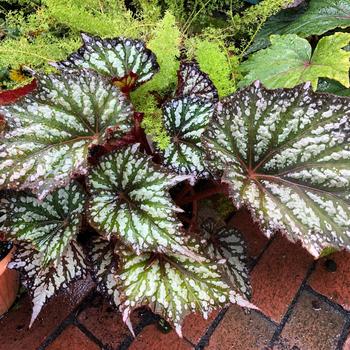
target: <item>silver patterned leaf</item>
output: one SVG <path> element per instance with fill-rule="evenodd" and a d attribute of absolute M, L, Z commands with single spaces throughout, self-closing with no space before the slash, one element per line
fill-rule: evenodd
<path fill-rule="evenodd" d="M 147 304 L 155 313 L 159 314 L 176 327 L 175 328 L 181 337 L 181 324 L 185 316 L 191 312 L 201 312 L 205 318 L 214 309 L 228 304 L 232 298 L 229 286 L 223 281 L 217 265 L 206 259 L 201 262 L 196 261 L 186 256 L 174 252 L 165 254 L 153 253 L 146 253 L 139 255 L 125 249 L 120 251 L 120 273 L 118 281 L 120 285 L 121 299 L 121 310 L 126 321 L 133 309 Z M 196 251 L 199 247 L 191 246 L 192 250 Z"/>
<path fill-rule="evenodd" d="M 282 230 L 292 241 L 301 240 L 303 246 L 316 257 L 327 246 L 350 248 L 350 162 L 349 125 L 350 108 L 349 99 L 330 95 L 313 93 L 309 84 L 290 89 L 267 90 L 257 82 L 249 87 L 224 99 L 204 136 L 204 142 L 209 154 L 208 164 L 213 171 L 222 176 L 222 180 L 229 184 L 231 197 L 237 206 L 245 205 L 250 209 L 255 219 L 260 222 L 264 232 L 269 237 L 275 230 Z"/>
<path fill-rule="evenodd" d="M 15 192 L 11 191 L 0 199 L 0 229 L 9 236 L 19 241 L 26 241 L 32 243 L 35 248 L 42 253 L 42 265 L 47 265 L 48 263 L 58 261 L 67 248 L 71 240 L 75 239 L 78 233 L 80 228 L 85 207 L 85 195 L 78 183 L 73 182 L 63 188 L 58 189 L 51 193 L 42 201 L 38 200 L 34 195 L 21 192 Z"/>
<path fill-rule="evenodd" d="M 219 225 L 214 218 L 208 217 L 201 223 L 200 228 L 201 237 L 205 239 L 201 242 L 206 246 L 205 250 L 209 257 L 214 261 L 222 261 L 222 266 L 228 278 L 229 283 L 232 289 L 246 299 L 249 300 L 251 296 L 251 288 L 247 263 L 246 244 L 241 235 L 236 229 L 227 227 L 223 225 Z"/>
<path fill-rule="evenodd" d="M 176 217 L 176 212 L 180 210 L 172 201 L 168 192 L 169 188 L 188 177 L 179 176 L 172 174 L 153 163 L 148 156 L 138 152 L 138 146 L 135 145 L 105 156 L 97 166 L 92 169 L 88 177 L 88 184 L 91 194 L 88 207 L 88 211 L 90 223 L 101 233 L 109 239 L 112 235 L 120 238 L 138 252 L 146 250 L 161 251 L 168 249 L 185 253 L 191 253 L 185 246 L 185 240 L 181 224 Z"/>
<path fill-rule="evenodd" d="M 76 52 L 72 54 L 64 61 L 51 64 L 61 70 L 65 70 L 70 72 L 81 69 L 92 69 L 100 74 L 112 78 L 115 83 L 122 91 L 127 92 L 133 89 L 151 79 L 155 73 L 159 70 L 155 55 L 145 46 L 144 42 L 137 40 L 125 38 L 103 39 L 85 34 L 82 34 L 83 46 Z"/>
<path fill-rule="evenodd" d="M 216 101 L 218 98 L 218 93 L 216 88 L 206 73 L 202 72 L 197 64 L 193 62 L 182 62 L 179 69 L 178 74 L 178 81 L 177 96 L 196 96 Z"/>
<path fill-rule="evenodd" d="M 193 96 L 188 96 L 171 100 L 163 107 L 163 114 L 164 126 L 168 134 L 171 138 L 171 141 L 167 148 L 162 152 L 163 158 L 163 164 L 180 174 L 206 175 L 205 168 L 203 159 L 204 155 L 204 151 L 201 142 L 201 136 L 208 124 L 214 112 L 214 103 L 209 100 Z"/>
<path fill-rule="evenodd" d="M 58 291 L 67 288 L 70 283 L 78 279 L 85 277 L 87 273 L 87 267 L 84 255 L 82 250 L 76 242 L 72 241 L 57 265 L 51 265 L 43 268 L 43 255 L 32 248 L 31 243 L 25 243 L 17 244 L 14 257 L 12 261 L 8 266 L 12 269 L 20 270 L 22 280 L 28 291 L 31 297 L 33 305 L 32 315 L 29 328 L 31 326 L 40 312 L 43 306 L 47 303 L 49 299 L 56 295 Z"/>
<path fill-rule="evenodd" d="M 133 115 L 131 104 L 119 89 L 111 85 L 93 72 L 82 71 L 78 74 L 44 75 L 38 78 L 38 87 L 34 92 L 15 103 L 11 105 L 0 107 L 0 114 L 4 115 L 7 125 L 7 131 L 0 139 L 0 187 L 21 189 L 28 188 L 42 198 L 50 191 L 56 187 L 63 186 L 70 181 L 70 176 L 86 173 L 89 148 L 93 145 L 104 143 L 108 137 L 120 138 L 131 130 L 132 126 L 131 116 Z"/>
<path fill-rule="evenodd" d="M 93 239 L 91 247 L 88 254 L 91 262 L 92 270 L 92 275 L 97 284 L 97 290 L 101 293 L 108 298 L 115 307 L 119 306 L 120 302 L 119 293 L 117 289 L 117 283 L 116 279 L 118 266 L 118 256 L 114 253 L 115 247 L 115 242 L 106 240 L 99 237 Z"/>

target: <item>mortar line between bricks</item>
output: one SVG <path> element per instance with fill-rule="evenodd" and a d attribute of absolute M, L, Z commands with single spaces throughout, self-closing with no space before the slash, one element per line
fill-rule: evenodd
<path fill-rule="evenodd" d="M 342 350 L 343 346 L 346 341 L 350 331 L 350 312 L 342 307 L 341 305 L 328 298 L 328 297 L 321 294 L 314 290 L 310 285 L 306 284 L 305 289 L 306 290 L 311 294 L 317 297 L 324 302 L 339 312 L 344 315 L 345 321 L 342 331 L 340 335 L 337 343 L 336 350 Z"/>
<path fill-rule="evenodd" d="M 253 259 L 252 263 L 250 265 L 250 273 L 251 273 L 262 257 L 267 250 L 275 239 L 276 238 L 276 234 L 270 239 L 269 239 L 265 246 L 260 253 L 255 259 Z"/>
<path fill-rule="evenodd" d="M 126 336 L 122 342 L 117 349 L 118 350 L 127 350 L 131 345 L 138 335 L 142 332 L 144 328 L 152 324 L 154 324 L 159 320 L 159 316 L 156 315 L 150 312 L 145 318 L 142 317 L 140 322 L 133 328 L 135 335 L 135 337 L 131 336 L 133 335 Z"/>
<path fill-rule="evenodd" d="M 70 314 L 69 314 L 67 318 L 62 321 L 56 328 L 42 343 L 38 348 L 37 350 L 44 350 L 56 340 L 68 326 L 74 324 L 74 314 L 72 313 Z"/>
<path fill-rule="evenodd" d="M 349 311 L 346 310 L 339 304 L 330 299 L 326 296 L 314 290 L 311 286 L 306 283 L 305 288 L 306 291 L 318 298 L 341 313 L 347 318 L 348 318 L 350 314 Z"/>
<path fill-rule="evenodd" d="M 337 347 L 336 345 L 336 350 L 342 350 L 345 343 L 349 334 L 350 328 L 350 317 L 348 316 L 344 325 L 342 331 L 338 340 Z"/>
<path fill-rule="evenodd" d="M 201 350 L 205 348 L 209 343 L 209 340 L 212 335 L 217 327 L 224 317 L 228 309 L 229 308 L 225 308 L 223 309 L 222 309 L 213 321 L 209 326 L 206 332 L 201 338 L 195 347 L 195 350 Z"/>
<path fill-rule="evenodd" d="M 73 324 L 87 337 L 95 343 L 103 350 L 109 350 L 109 348 L 103 344 L 101 340 L 97 338 L 94 334 L 81 323 L 79 321 L 77 318 L 74 318 L 73 322 L 74 322 Z"/>
<path fill-rule="evenodd" d="M 229 308 L 224 308 L 226 309 L 221 310 L 217 317 L 214 320 L 209 326 L 206 332 L 201 338 L 195 347 L 195 350 L 201 350 L 205 348 L 209 343 L 210 338 L 224 317 L 228 309 Z M 254 268 L 272 243 L 275 240 L 276 236 L 275 234 L 266 244 L 262 251 L 260 253 L 253 261 L 250 267 L 250 274 Z M 260 316 L 264 318 L 275 326 L 278 325 L 268 317 L 261 312 L 257 311 L 260 315 Z M 125 349 L 120 349 L 123 350 Z"/>
<path fill-rule="evenodd" d="M 79 305 L 76 306 L 68 315 L 45 339 L 40 345 L 37 349 L 38 350 L 44 350 L 58 338 L 59 336 L 69 325 L 74 324 L 75 317 L 76 313 L 84 307 L 85 302 L 93 296 L 95 292 L 95 290 L 93 290 L 85 296 Z"/>
<path fill-rule="evenodd" d="M 316 265 L 316 262 L 314 261 L 309 268 L 299 288 L 292 301 L 289 305 L 287 310 L 279 325 L 277 327 L 270 341 L 268 346 L 272 348 L 273 345 L 279 337 L 283 330 L 283 329 L 288 321 L 297 302 L 301 294 L 304 290 L 306 286 L 308 278 L 309 278 L 311 274 L 314 270 Z"/>

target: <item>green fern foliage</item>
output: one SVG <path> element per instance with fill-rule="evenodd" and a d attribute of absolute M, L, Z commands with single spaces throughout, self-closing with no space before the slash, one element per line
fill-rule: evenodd
<path fill-rule="evenodd" d="M 200 39 L 196 38 L 187 44 L 194 47 L 194 51 L 193 56 L 197 61 L 202 71 L 208 74 L 218 91 L 220 98 L 228 95 L 236 90 L 235 77 L 235 71 L 237 71 L 238 63 L 237 59 L 225 46 L 223 42 L 217 41 L 211 41 L 207 39 Z"/>
<path fill-rule="evenodd" d="M 153 31 L 150 39 L 146 46 L 155 53 L 160 69 L 153 79 L 141 87 L 132 94 L 132 101 L 137 110 L 145 114 L 143 125 L 147 134 L 151 135 L 160 148 L 165 149 L 169 143 L 169 139 L 163 127 L 161 117 L 161 111 L 154 96 L 149 94 L 155 91 L 159 94 L 161 94 L 172 88 L 174 88 L 177 80 L 177 71 L 179 67 L 179 63 L 181 35 L 174 16 L 169 11 L 157 25 Z"/>

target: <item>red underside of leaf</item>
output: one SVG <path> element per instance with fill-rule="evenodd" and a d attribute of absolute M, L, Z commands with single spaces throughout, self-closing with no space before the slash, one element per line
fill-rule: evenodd
<path fill-rule="evenodd" d="M 121 91 L 127 94 L 134 89 L 135 86 L 137 81 L 138 75 L 132 72 L 128 72 L 130 73 L 122 78 L 114 78 L 112 81 L 114 85 L 118 87 Z"/>
<path fill-rule="evenodd" d="M 17 89 L 0 92 L 0 105 L 6 105 L 16 101 L 18 99 L 28 94 L 34 90 L 37 87 L 36 80 L 33 80 L 31 83 L 25 86 L 21 87 Z"/>

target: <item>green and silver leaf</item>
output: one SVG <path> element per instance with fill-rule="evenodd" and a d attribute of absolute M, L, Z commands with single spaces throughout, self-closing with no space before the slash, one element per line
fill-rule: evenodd
<path fill-rule="evenodd" d="M 203 159 L 204 151 L 202 147 L 200 138 L 208 124 L 214 112 L 214 102 L 211 100 L 200 98 L 193 96 L 189 96 L 171 100 L 163 107 L 163 114 L 164 126 L 168 134 L 171 138 L 171 142 L 166 149 L 162 151 L 163 159 L 163 164 L 180 174 L 206 175 Z"/>
<path fill-rule="evenodd" d="M 91 247 L 88 254 L 91 262 L 92 270 L 92 278 L 96 281 L 97 285 L 97 290 L 101 293 L 108 298 L 113 305 L 115 307 L 119 306 L 120 302 L 119 293 L 117 289 L 117 281 L 118 257 L 115 253 L 115 243 L 113 240 L 109 241 L 101 238 L 102 237 L 97 237 L 93 239 Z"/>
<path fill-rule="evenodd" d="M 256 51 L 269 46 L 269 37 L 273 34 L 296 34 L 302 37 L 308 37 L 312 35 L 320 35 L 337 28 L 345 28 L 350 27 L 350 0 L 310 0 L 309 5 L 305 3 L 294 9 L 287 9 L 280 11 L 277 15 L 270 17 L 256 36 L 253 45 L 249 48 L 248 53 Z"/>
<path fill-rule="evenodd" d="M 317 92 L 325 93 L 329 93 L 341 96 L 350 96 L 350 89 L 344 86 L 338 82 L 334 80 L 328 79 L 319 79 L 317 90 Z"/>
<path fill-rule="evenodd" d="M 22 192 L 17 192 L 9 191 L 4 197 L 0 199 L 0 228 L 6 235 L 19 241 L 24 241 L 32 243 L 35 248 L 42 254 L 42 264 L 45 266 L 51 263 L 58 262 L 66 250 L 72 240 L 74 240 L 79 232 L 85 207 L 85 196 L 79 184 L 73 182 L 63 188 L 58 189 L 46 196 L 43 201 L 39 201 L 34 195 Z"/>
<path fill-rule="evenodd" d="M 311 46 L 307 40 L 299 37 L 294 34 L 280 36 L 274 35 L 270 36 L 271 46 L 254 54 L 250 55 L 247 61 L 243 62 L 240 67 L 241 71 L 246 75 L 239 83 L 239 87 L 247 86 L 256 80 L 260 80 L 266 87 L 271 88 L 293 87 L 304 82 L 310 81 L 315 91 L 316 90 L 319 77 L 327 78 L 336 80 L 345 86 L 349 87 L 350 52 L 346 51 L 342 49 L 350 42 L 350 33 L 336 33 L 333 35 L 321 38 L 318 43 L 316 48 L 313 53 Z"/>
<path fill-rule="evenodd" d="M 82 69 L 91 69 L 102 75 L 112 78 L 114 83 L 124 92 L 128 92 L 152 78 L 159 68 L 155 55 L 145 46 L 144 42 L 137 40 L 125 38 L 103 39 L 86 34 L 82 34 L 83 46 L 76 52 L 72 54 L 64 61 L 51 64 L 60 70 L 71 72 Z"/>
<path fill-rule="evenodd" d="M 0 138 L 0 188 L 30 189 L 42 199 L 48 193 L 55 188 L 63 186 L 69 182 L 71 176 L 86 173 L 89 148 L 94 145 L 104 143 L 108 137 L 120 138 L 131 130 L 133 110 L 131 105 L 124 94 L 118 89 L 93 72 L 82 71 L 77 74 L 45 75 L 38 77 L 38 88 L 31 94 L 11 105 L 0 107 L 0 114 L 3 114 L 7 123 L 7 130 Z"/>
<path fill-rule="evenodd" d="M 185 246 L 186 241 L 180 221 L 176 218 L 176 212 L 181 211 L 172 201 L 168 190 L 177 183 L 189 177 L 173 174 L 153 163 L 148 156 L 138 152 L 138 144 L 105 156 L 96 167 L 92 168 L 87 180 L 91 195 L 88 206 L 89 222 L 102 234 L 107 238 L 117 236 L 138 253 L 145 250 L 160 251 L 170 250 L 189 254 L 193 254 Z"/>
<path fill-rule="evenodd" d="M 348 98 L 312 92 L 308 84 L 291 89 L 266 90 L 258 82 L 236 94 L 223 99 L 220 106 L 203 138 L 209 155 L 208 166 L 230 186 L 230 195 L 237 207 L 244 205 L 250 209 L 255 219 L 260 222 L 264 232 L 269 237 L 273 231 L 281 230 L 293 241 L 301 240 L 303 245 L 312 255 L 317 256 L 327 246 L 350 249 L 350 154 L 349 131 L 350 104 Z"/>
<path fill-rule="evenodd" d="M 201 238 L 203 239 L 201 243 L 205 246 L 205 250 L 211 260 L 221 263 L 225 273 L 227 275 L 229 284 L 233 290 L 246 299 L 249 300 L 251 296 L 251 288 L 247 263 L 246 244 L 241 235 L 235 228 L 228 228 L 224 225 L 220 225 L 214 217 L 208 217 L 201 223 L 200 228 Z"/>
<path fill-rule="evenodd" d="M 120 255 L 121 262 L 119 279 L 122 303 L 120 308 L 123 313 L 124 321 L 127 321 L 132 310 L 143 305 L 148 305 L 155 313 L 159 314 L 176 327 L 177 332 L 181 337 L 181 324 L 185 316 L 191 312 L 201 312 L 205 319 L 212 310 L 218 307 L 227 305 L 231 301 L 236 301 L 231 296 L 230 288 L 222 279 L 218 266 L 206 259 L 199 262 L 188 257 L 174 252 L 166 254 L 146 253 L 139 255 L 127 250 L 121 250 Z M 195 251 L 198 247 L 192 246 L 191 249 Z"/>
<path fill-rule="evenodd" d="M 55 266 L 51 265 L 43 268 L 43 255 L 32 248 L 30 243 L 23 243 L 17 244 L 13 260 L 7 267 L 20 271 L 22 280 L 32 299 L 33 309 L 29 328 L 31 326 L 46 303 L 61 290 L 67 288 L 70 283 L 87 275 L 87 267 L 84 255 L 82 250 L 76 242 L 72 241 L 61 258 L 59 263 Z"/>
<path fill-rule="evenodd" d="M 195 96 L 217 101 L 218 97 L 218 91 L 209 77 L 206 73 L 202 72 L 197 64 L 193 62 L 182 62 L 179 69 L 178 74 L 178 85 L 176 95 L 179 96 Z"/>

